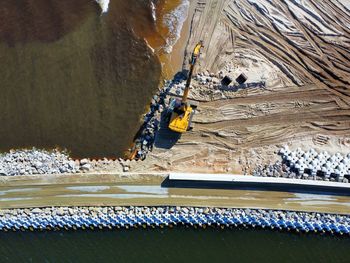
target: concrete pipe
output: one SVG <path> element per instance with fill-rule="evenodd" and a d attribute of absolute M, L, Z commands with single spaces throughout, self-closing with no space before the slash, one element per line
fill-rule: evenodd
<path fill-rule="evenodd" d="M 341 171 L 345 171 L 346 166 L 342 163 L 339 163 L 337 167 L 337 169 L 339 169 Z"/>
<path fill-rule="evenodd" d="M 302 175 L 304 172 L 306 167 L 304 165 L 300 165 L 300 168 L 299 166 L 298 171 L 299 175 Z"/>
<path fill-rule="evenodd" d="M 335 154 L 336 158 L 339 160 L 340 160 L 344 159 L 343 155 L 338 152 L 338 153 Z"/>
<path fill-rule="evenodd" d="M 308 151 L 311 157 L 316 157 L 318 154 L 317 150 L 316 152 L 315 149 L 312 148 Z"/>
<path fill-rule="evenodd" d="M 303 156 L 304 158 L 309 159 L 311 157 L 309 152 L 305 152 Z"/>
<path fill-rule="evenodd" d="M 311 171 L 311 176 L 315 177 L 313 178 L 315 181 L 316 177 L 318 171 L 315 167 L 314 169 L 310 169 Z"/>
<path fill-rule="evenodd" d="M 299 159 L 300 158 L 294 157 L 293 157 L 291 161 L 291 162 L 296 163 Z"/>
<path fill-rule="evenodd" d="M 303 158 L 301 157 L 305 154 L 304 153 L 302 150 L 301 152 L 297 152 L 296 155 L 298 158 Z"/>
<path fill-rule="evenodd" d="M 311 164 L 314 166 L 320 165 L 318 164 L 320 163 L 319 160 L 315 159 L 311 161 Z"/>
<path fill-rule="evenodd" d="M 328 160 L 331 162 L 337 162 L 338 160 L 336 156 L 334 155 L 332 155 Z"/>
<path fill-rule="evenodd" d="M 294 163 L 299 164 L 306 164 L 305 160 L 301 159 L 296 159 L 298 160 Z"/>
<path fill-rule="evenodd" d="M 319 171 L 321 171 L 322 167 L 322 165 L 320 163 L 316 165 L 315 168 Z"/>
<path fill-rule="evenodd" d="M 302 163 L 303 162 L 307 164 L 311 163 L 312 159 L 303 157 L 302 159 Z"/>
<path fill-rule="evenodd" d="M 322 172 L 326 175 L 330 175 L 332 172 L 332 168 L 331 167 L 327 165 L 328 166 L 323 166 L 321 169 Z"/>
<path fill-rule="evenodd" d="M 323 151 L 322 153 L 323 155 L 326 159 L 330 158 L 330 155 L 327 151 Z"/>
<path fill-rule="evenodd" d="M 348 158 L 344 158 L 341 162 L 342 163 L 345 165 L 350 165 L 350 160 Z"/>

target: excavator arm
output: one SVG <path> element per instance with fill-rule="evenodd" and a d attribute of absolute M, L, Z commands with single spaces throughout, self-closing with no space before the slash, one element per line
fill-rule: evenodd
<path fill-rule="evenodd" d="M 187 100 L 188 95 L 191 82 L 193 73 L 194 67 L 200 54 L 200 51 L 203 46 L 203 42 L 201 40 L 195 47 L 193 51 L 190 63 L 190 68 L 184 92 L 182 99 L 182 101 L 184 104 Z"/>
<path fill-rule="evenodd" d="M 184 93 L 182 97 L 181 104 L 178 108 L 174 109 L 171 116 L 169 124 L 170 129 L 176 132 L 182 133 L 190 129 L 192 117 L 193 117 L 194 111 L 195 106 L 191 105 L 187 102 L 188 95 L 192 77 L 195 65 L 200 54 L 200 51 L 203 46 L 201 40 L 194 48 L 190 62 L 190 68 L 185 87 Z"/>

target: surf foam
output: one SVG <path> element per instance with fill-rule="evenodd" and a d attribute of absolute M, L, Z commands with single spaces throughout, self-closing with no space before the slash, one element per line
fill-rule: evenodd
<path fill-rule="evenodd" d="M 183 0 L 181 4 L 178 7 L 168 14 L 165 15 L 163 19 L 163 23 L 167 26 L 169 30 L 169 34 L 167 38 L 165 48 L 164 46 L 164 51 L 167 53 L 171 53 L 174 46 L 180 37 L 181 31 L 184 23 L 188 15 L 189 8 L 190 4 L 189 0 Z"/>
<path fill-rule="evenodd" d="M 152 17 L 154 21 L 155 23 L 156 21 L 156 8 L 154 3 L 153 2 L 152 0 L 151 3 L 151 7 L 152 13 Z"/>
<path fill-rule="evenodd" d="M 110 0 L 94 0 L 100 5 L 102 12 L 102 13 L 106 13 L 108 10 Z"/>

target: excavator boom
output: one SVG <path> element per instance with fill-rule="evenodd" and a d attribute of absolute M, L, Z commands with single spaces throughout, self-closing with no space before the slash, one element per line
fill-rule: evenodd
<path fill-rule="evenodd" d="M 190 105 L 187 101 L 189 90 L 194 69 L 194 67 L 200 54 L 200 51 L 202 47 L 202 40 L 194 48 L 190 62 L 190 68 L 183 96 L 182 95 L 181 105 L 173 109 L 170 120 L 169 125 L 169 129 L 170 129 L 176 132 L 182 133 L 190 129 L 191 129 L 191 121 L 194 114 L 195 110 L 194 110 L 196 106 Z"/>
<path fill-rule="evenodd" d="M 193 73 L 194 67 L 200 54 L 200 51 L 203 46 L 202 43 L 202 41 L 200 41 L 195 47 L 193 51 L 190 63 L 190 68 L 184 92 L 182 99 L 182 101 L 183 103 L 187 101 L 187 99 L 191 82 Z"/>

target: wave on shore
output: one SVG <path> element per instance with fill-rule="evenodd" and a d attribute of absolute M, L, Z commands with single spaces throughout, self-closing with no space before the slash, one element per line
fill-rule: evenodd
<path fill-rule="evenodd" d="M 151 7 L 152 13 L 152 17 L 154 21 L 155 23 L 157 19 L 156 16 L 156 8 L 154 3 L 153 2 L 152 0 L 151 3 Z"/>
<path fill-rule="evenodd" d="M 102 13 L 104 13 L 108 12 L 108 9 L 110 0 L 95 0 L 100 6 L 102 10 Z"/>
<path fill-rule="evenodd" d="M 163 21 L 164 25 L 166 25 L 169 30 L 169 34 L 167 38 L 165 48 L 164 46 L 164 51 L 167 53 L 171 53 L 174 46 L 180 37 L 181 32 L 184 22 L 185 22 L 188 15 L 190 3 L 189 0 L 183 0 L 181 4 L 178 7 L 168 14 L 164 16 Z"/>

